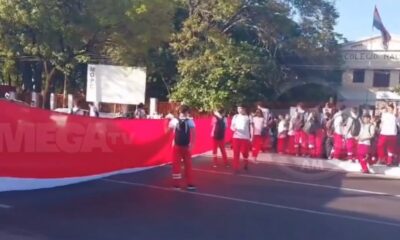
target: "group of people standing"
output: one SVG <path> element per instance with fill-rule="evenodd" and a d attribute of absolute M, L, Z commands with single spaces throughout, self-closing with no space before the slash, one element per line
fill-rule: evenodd
<path fill-rule="evenodd" d="M 337 107 L 332 101 L 323 106 L 307 110 L 301 102 L 290 114 L 281 114 L 276 116 L 260 103 L 253 113 L 249 114 L 245 106 L 237 106 L 237 112 L 230 120 L 222 108 L 213 112 L 211 137 L 213 142 L 213 164 L 215 168 L 219 166 L 218 149 L 221 153 L 223 164 L 227 167 L 232 167 L 235 174 L 241 169 L 240 159 L 243 158 L 242 169 L 248 170 L 250 162 L 256 162 L 260 151 L 315 158 L 322 158 L 358 161 L 362 168 L 362 173 L 369 173 L 369 164 L 381 163 L 390 166 L 398 166 L 400 153 L 400 111 L 394 104 L 388 103 L 381 109 L 379 114 L 372 115 L 368 110 L 357 108 L 347 108 L 343 106 Z M 181 162 L 184 162 L 187 187 L 190 191 L 195 189 L 192 178 L 191 167 L 191 156 L 190 151 L 195 139 L 195 124 L 189 113 L 189 107 L 182 105 L 179 111 L 179 116 L 169 121 L 169 129 L 175 133 L 173 153 L 173 172 L 174 186 L 180 189 L 181 169 Z M 233 153 L 232 163 L 227 159 L 226 142 L 230 142 Z M 232 139 L 227 139 L 227 129 L 232 130 Z"/>

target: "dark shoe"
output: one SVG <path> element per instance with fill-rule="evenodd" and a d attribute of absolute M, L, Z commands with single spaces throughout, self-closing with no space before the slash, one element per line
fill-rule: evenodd
<path fill-rule="evenodd" d="M 248 171 L 248 164 L 247 162 L 244 166 L 244 170 L 247 171 Z"/>
<path fill-rule="evenodd" d="M 187 190 L 190 191 L 195 191 L 198 189 L 193 185 L 189 184 L 187 187 Z"/>

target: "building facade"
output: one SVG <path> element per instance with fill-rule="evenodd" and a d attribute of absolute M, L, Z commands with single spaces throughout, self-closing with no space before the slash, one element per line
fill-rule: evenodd
<path fill-rule="evenodd" d="M 343 65 L 342 85 L 339 90 L 339 94 L 344 102 L 350 105 L 358 105 L 362 104 L 375 105 L 380 102 L 385 101 L 400 101 L 400 96 L 392 91 L 400 85 L 400 36 L 393 36 L 389 44 L 389 48 L 385 50 L 382 45 L 382 38 L 379 36 L 356 42 L 352 42 L 342 45 L 342 51 Z"/>

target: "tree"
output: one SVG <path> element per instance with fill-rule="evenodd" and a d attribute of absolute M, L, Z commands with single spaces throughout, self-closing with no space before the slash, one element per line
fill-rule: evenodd
<path fill-rule="evenodd" d="M 279 87 L 286 82 L 315 75 L 321 74 L 325 77 L 335 77 L 333 73 L 339 62 L 337 38 L 341 37 L 334 33 L 333 27 L 338 16 L 332 3 L 326 0 L 288 0 L 284 1 L 272 0 L 208 0 L 204 1 L 190 0 L 186 4 L 189 17 L 185 20 L 183 29 L 173 37 L 172 46 L 178 58 L 178 69 L 180 78 L 172 95 L 173 99 L 189 103 L 203 110 L 210 110 L 218 106 L 224 106 L 228 107 L 238 102 L 250 102 L 260 99 L 267 99 L 279 93 Z"/>
<path fill-rule="evenodd" d="M 33 61 L 40 62 L 43 67 L 44 85 L 43 93 L 45 100 L 57 72 L 61 72 L 66 76 L 70 76 L 79 63 L 94 62 L 104 62 L 118 64 L 146 64 L 147 50 L 168 39 L 172 26 L 172 19 L 174 11 L 173 3 L 160 0 L 120 0 L 112 2 L 105 0 L 71 0 L 67 1 L 59 0 L 0 0 L 0 33 L 3 37 L 0 41 L 0 55 L 7 59 L 17 59 L 17 61 Z"/>

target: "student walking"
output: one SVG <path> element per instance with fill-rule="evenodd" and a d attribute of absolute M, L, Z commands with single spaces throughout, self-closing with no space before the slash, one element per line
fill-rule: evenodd
<path fill-rule="evenodd" d="M 358 155 L 358 160 L 361 166 L 363 174 L 364 173 L 369 173 L 368 164 L 371 160 L 371 149 L 372 139 L 374 138 L 375 134 L 375 127 L 371 122 L 371 117 L 368 113 L 362 117 L 362 124 L 359 136 L 357 137 L 358 143 L 358 147 L 357 151 Z"/>
<path fill-rule="evenodd" d="M 183 178 L 181 170 L 181 163 L 183 162 L 186 181 L 186 186 L 187 190 L 197 190 L 193 183 L 193 179 L 192 160 L 191 151 L 195 143 L 195 124 L 193 120 L 189 115 L 190 109 L 187 105 L 182 105 L 179 110 L 179 118 L 173 118 L 169 123 L 169 130 L 174 132 L 173 150 L 172 151 L 173 155 L 172 160 L 172 172 L 173 184 L 175 189 L 180 189 L 181 185 L 181 182 Z"/>
<path fill-rule="evenodd" d="M 237 107 L 237 114 L 233 117 L 231 125 L 231 130 L 233 131 L 233 135 L 232 142 L 234 155 L 233 160 L 233 169 L 236 174 L 239 170 L 240 166 L 239 159 L 240 161 L 240 154 L 242 154 L 244 161 L 244 169 L 248 171 L 248 163 L 251 134 L 250 128 L 251 120 L 245 108 L 242 105 Z"/>
<path fill-rule="evenodd" d="M 253 161 L 257 163 L 257 158 L 261 149 L 262 149 L 266 135 L 268 134 L 267 123 L 266 119 L 264 117 L 263 113 L 260 109 L 256 109 L 255 115 L 252 120 L 251 128 L 252 138 L 252 145 L 253 149 L 252 153 Z"/>
<path fill-rule="evenodd" d="M 227 159 L 227 155 L 225 147 L 225 139 L 227 124 L 227 120 L 225 116 L 225 111 L 222 109 L 220 109 L 214 112 L 214 116 L 212 119 L 212 130 L 211 135 L 213 143 L 213 156 L 214 168 L 218 168 L 218 149 L 220 150 L 222 157 L 223 162 L 226 167 L 230 167 Z"/>

